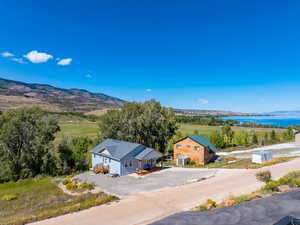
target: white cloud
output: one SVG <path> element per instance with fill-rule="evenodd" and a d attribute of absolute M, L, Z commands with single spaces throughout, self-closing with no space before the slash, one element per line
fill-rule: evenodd
<path fill-rule="evenodd" d="M 15 57 L 11 58 L 11 60 L 17 62 L 21 64 L 27 64 L 27 62 L 22 59 L 24 58 L 20 58 Z"/>
<path fill-rule="evenodd" d="M 65 66 L 70 65 L 72 61 L 72 58 L 67 58 L 63 59 L 60 59 L 57 63 L 58 65 Z"/>
<path fill-rule="evenodd" d="M 199 99 L 198 101 L 202 104 L 208 104 L 210 102 L 206 99 Z"/>
<path fill-rule="evenodd" d="M 151 92 L 153 90 L 149 88 L 144 90 L 147 92 Z"/>
<path fill-rule="evenodd" d="M 92 74 L 89 73 L 84 76 L 87 78 L 92 78 L 93 77 Z"/>
<path fill-rule="evenodd" d="M 10 57 L 14 56 L 14 54 L 10 52 L 6 51 L 7 52 L 2 52 L 1 55 L 3 57 Z"/>
<path fill-rule="evenodd" d="M 36 51 L 37 50 L 32 50 L 34 51 L 29 52 L 25 55 L 23 56 L 33 63 L 42 63 L 46 62 L 51 59 L 53 58 L 53 56 L 49 54 Z"/>

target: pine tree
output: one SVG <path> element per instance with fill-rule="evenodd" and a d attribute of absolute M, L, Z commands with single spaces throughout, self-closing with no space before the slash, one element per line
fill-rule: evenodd
<path fill-rule="evenodd" d="M 256 144 L 260 143 L 258 142 L 258 138 L 256 134 L 254 133 L 252 137 L 252 144 L 258 145 Z"/>

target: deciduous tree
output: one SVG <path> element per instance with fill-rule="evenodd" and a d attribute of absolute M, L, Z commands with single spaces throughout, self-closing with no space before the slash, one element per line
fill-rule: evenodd
<path fill-rule="evenodd" d="M 29 108 L 22 108 L 5 111 L 0 117 L 0 157 L 1 163 L 9 175 L 9 177 L 4 178 L 15 180 L 34 176 L 38 174 L 51 174 L 55 173 L 55 169 L 54 164 L 55 164 L 53 147 L 52 142 L 55 138 L 55 133 L 60 130 L 56 121 L 51 119 L 46 119 L 44 116 L 45 114 L 43 110 L 37 107 L 31 107 Z"/>
<path fill-rule="evenodd" d="M 107 138 L 112 138 L 127 141 L 139 143 L 149 147 L 155 148 L 161 152 L 165 152 L 166 146 L 170 138 L 172 138 L 178 128 L 177 128 L 175 115 L 172 110 L 161 106 L 160 103 L 154 100 L 150 100 L 143 103 L 132 102 L 124 104 L 121 110 L 111 110 L 101 117 L 99 124 L 99 137 L 101 141 Z"/>

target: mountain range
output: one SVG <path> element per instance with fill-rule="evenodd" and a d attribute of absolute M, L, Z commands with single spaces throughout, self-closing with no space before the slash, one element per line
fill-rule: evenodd
<path fill-rule="evenodd" d="M 188 115 L 192 116 L 197 115 L 205 115 L 222 116 L 260 116 L 260 114 L 252 113 L 248 113 L 236 112 L 220 110 L 209 110 L 191 109 L 173 109 L 176 114 L 181 115 Z"/>
<path fill-rule="evenodd" d="M 109 96 L 101 93 L 93 93 L 86 90 L 78 89 L 68 89 L 58 88 L 50 85 L 42 84 L 27 83 L 0 78 L 0 110 L 4 110 L 24 106 L 30 106 L 37 105 L 49 111 L 57 112 L 64 111 L 87 112 L 111 108 L 119 108 L 126 102 L 118 98 Z"/>

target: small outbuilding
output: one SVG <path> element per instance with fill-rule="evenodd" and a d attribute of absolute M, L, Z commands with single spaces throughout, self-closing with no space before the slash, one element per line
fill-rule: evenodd
<path fill-rule="evenodd" d="M 296 144 L 300 146 L 300 131 L 296 131 L 298 132 L 295 132 L 295 140 Z"/>
<path fill-rule="evenodd" d="M 257 152 L 253 152 L 252 155 L 252 163 L 260 164 L 271 160 L 273 157 L 272 153 L 268 151 L 259 151 Z"/>

